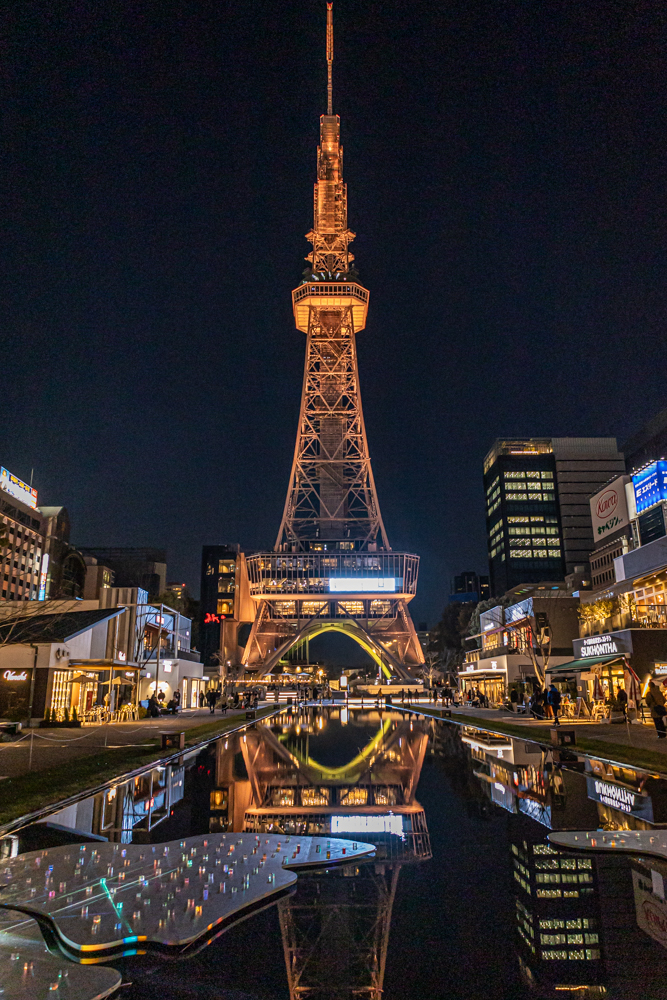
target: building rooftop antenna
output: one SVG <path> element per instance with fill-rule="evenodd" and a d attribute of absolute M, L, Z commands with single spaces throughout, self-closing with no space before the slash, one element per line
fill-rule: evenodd
<path fill-rule="evenodd" d="M 327 3 L 327 22 L 326 45 L 326 51 L 328 78 L 327 89 L 327 116 L 333 116 L 332 83 L 333 49 L 333 15 L 332 11 L 333 3 Z"/>

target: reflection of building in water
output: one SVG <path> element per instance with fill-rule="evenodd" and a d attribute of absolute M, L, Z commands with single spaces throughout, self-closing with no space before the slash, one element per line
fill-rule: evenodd
<path fill-rule="evenodd" d="M 523 977 L 533 988 L 577 986 L 577 996 L 599 996 L 604 994 L 603 978 L 599 904 L 597 888 L 596 859 L 556 849 L 549 844 L 535 840 L 538 829 L 523 823 L 524 831 L 514 830 L 515 837 L 511 847 L 516 891 L 515 902 L 520 964 Z M 515 835 L 522 831 L 525 835 L 521 840 Z"/>
<path fill-rule="evenodd" d="M 245 810 L 245 830 L 252 832 L 280 832 L 305 835 L 358 835 L 360 839 L 381 843 L 393 856 L 430 857 L 430 846 L 423 809 L 415 800 L 415 792 L 428 741 L 426 724 L 407 720 L 402 714 L 371 712 L 357 716 L 361 740 L 371 726 L 375 731 L 365 744 L 344 766 L 330 767 L 317 761 L 310 753 L 311 736 L 321 732 L 329 716 L 337 720 L 341 712 L 333 710 L 325 715 L 310 710 L 284 727 L 259 727 L 249 731 L 240 744 L 252 792 L 252 801 Z"/>
<path fill-rule="evenodd" d="M 132 843 L 149 842 L 154 829 L 168 817 L 174 805 L 182 799 L 184 794 L 184 766 L 169 765 L 151 769 L 136 777 L 65 808 L 49 817 L 50 821 L 83 833 L 101 836 L 112 842 Z"/>
<path fill-rule="evenodd" d="M 348 762 L 335 767 L 324 764 L 327 724 L 341 721 L 340 709 L 310 710 L 286 718 L 284 726 L 258 726 L 219 745 L 215 788 L 211 793 L 211 829 L 294 835 L 339 835 L 377 844 L 376 859 L 350 868 L 300 875 L 296 893 L 278 905 L 291 997 L 334 998 L 364 996 L 377 1000 L 381 999 L 393 901 L 402 864 L 431 857 L 430 844 L 423 810 L 414 797 L 428 741 L 427 723 L 408 720 L 400 713 L 352 713 L 342 731 L 353 748 Z M 341 753 L 338 741 L 334 753 Z"/>

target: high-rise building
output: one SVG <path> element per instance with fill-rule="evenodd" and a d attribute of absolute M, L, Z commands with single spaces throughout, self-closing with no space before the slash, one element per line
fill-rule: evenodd
<path fill-rule="evenodd" d="M 454 577 L 451 592 L 449 596 L 449 603 L 465 603 L 486 600 L 490 594 L 489 577 L 485 575 L 479 575 L 474 571 L 465 571 Z"/>
<path fill-rule="evenodd" d="M 527 439 L 497 439 L 484 460 L 484 486 L 486 495 L 488 551 L 492 593 L 498 596 L 519 584 L 563 580 L 565 576 L 586 568 L 594 542 L 589 502 L 589 498 L 611 479 L 625 471 L 625 462 L 614 438 L 531 438 Z"/>
<path fill-rule="evenodd" d="M 626 470 L 628 474 L 632 475 L 648 464 L 667 458 L 667 408 L 661 411 L 645 423 L 637 433 L 627 440 L 623 447 L 626 463 Z"/>
<path fill-rule="evenodd" d="M 121 547 L 87 546 L 80 549 L 84 556 L 92 556 L 113 571 L 115 579 L 115 585 L 119 587 L 139 587 L 147 591 L 150 598 L 155 598 L 166 590 L 166 551 L 159 549 L 135 547 Z"/>
<path fill-rule="evenodd" d="M 249 595 L 248 576 L 245 556 L 238 545 L 209 545 L 203 547 L 202 554 L 199 640 L 202 660 L 207 667 L 220 667 L 223 675 L 227 666 L 237 666 L 249 634 L 254 611 Z"/>
<path fill-rule="evenodd" d="M 49 562 L 44 560 L 44 538 L 42 520 L 37 509 L 37 491 L 2 468 L 0 472 L 0 520 L 3 538 L 0 544 L 0 559 L 1 593 L 2 599 L 11 601 L 37 599 L 46 585 L 46 570 Z M 44 585 L 40 586 L 41 569 L 44 569 Z"/>

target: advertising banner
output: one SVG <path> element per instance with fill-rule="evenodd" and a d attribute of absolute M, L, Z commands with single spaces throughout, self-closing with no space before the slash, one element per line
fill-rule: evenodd
<path fill-rule="evenodd" d="M 638 514 L 662 500 L 667 499 L 667 461 L 658 461 L 650 465 L 639 473 L 632 477 L 636 501 L 636 506 Z"/>
<path fill-rule="evenodd" d="M 620 476 L 592 497 L 590 501 L 591 516 L 594 538 L 596 543 L 629 523 L 629 517 L 624 486 L 629 477 Z"/>
<path fill-rule="evenodd" d="M 667 949 L 667 905 L 664 899 L 654 893 L 652 883 L 641 873 L 632 869 L 633 886 L 637 924 L 644 932 Z"/>
<path fill-rule="evenodd" d="M 37 508 L 37 490 L 22 481 L 12 474 L 5 467 L 0 467 L 0 488 L 33 509 Z"/>

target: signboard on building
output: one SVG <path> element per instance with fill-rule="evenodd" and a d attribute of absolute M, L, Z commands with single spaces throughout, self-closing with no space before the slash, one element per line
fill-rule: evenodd
<path fill-rule="evenodd" d="M 332 593 L 367 592 L 372 593 L 396 593 L 396 578 L 362 578 L 364 577 L 337 578 L 331 577 L 329 580 L 329 591 Z"/>
<path fill-rule="evenodd" d="M 624 786 L 590 775 L 586 776 L 588 798 L 601 804 L 649 822 L 653 822 L 653 808 L 652 799 L 647 795 L 643 795 Z"/>
<path fill-rule="evenodd" d="M 505 622 L 509 624 L 531 617 L 533 613 L 533 598 L 528 598 L 505 609 Z"/>
<path fill-rule="evenodd" d="M 37 504 L 37 490 L 23 482 L 3 467 L 0 467 L 0 488 L 31 508 L 36 510 Z"/>
<path fill-rule="evenodd" d="M 591 518 L 594 536 L 596 542 L 630 523 L 625 491 L 626 476 L 619 476 L 590 499 Z"/>
<path fill-rule="evenodd" d="M 667 499 L 667 461 L 659 461 L 653 463 L 643 470 L 632 477 L 638 514 L 663 500 Z"/>
<path fill-rule="evenodd" d="M 632 639 L 629 631 L 625 630 L 615 633 L 611 633 L 572 640 L 575 659 L 612 655 L 632 654 Z"/>
<path fill-rule="evenodd" d="M 644 932 L 667 949 L 667 905 L 664 899 L 653 891 L 653 884 L 644 874 L 632 869 L 632 875 L 637 924 Z"/>

